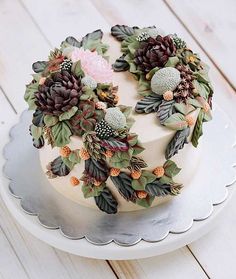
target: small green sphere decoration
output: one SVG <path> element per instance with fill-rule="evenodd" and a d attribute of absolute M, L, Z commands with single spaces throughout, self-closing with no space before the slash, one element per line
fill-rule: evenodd
<path fill-rule="evenodd" d="M 106 122 L 115 130 L 121 129 L 125 127 L 126 125 L 126 118 L 124 114 L 122 113 L 118 107 L 111 107 L 113 108 L 108 108 L 106 111 L 105 118 Z"/>
<path fill-rule="evenodd" d="M 153 76 L 151 80 L 151 88 L 153 92 L 159 95 L 163 95 L 166 91 L 174 91 L 181 81 L 181 78 L 180 73 L 176 68 L 170 67 L 166 67 L 157 71 Z"/>
<path fill-rule="evenodd" d="M 82 84 L 88 87 L 93 90 L 96 89 L 97 85 L 97 83 L 93 78 L 89 76 L 86 76 L 81 79 Z"/>

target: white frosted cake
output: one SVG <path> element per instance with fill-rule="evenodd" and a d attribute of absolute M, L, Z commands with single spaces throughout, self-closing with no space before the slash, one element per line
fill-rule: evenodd
<path fill-rule="evenodd" d="M 33 81 L 27 86 L 25 98 L 31 108 L 35 110 L 30 130 L 35 147 L 39 148 L 39 153 L 41 164 L 51 186 L 65 197 L 79 204 L 109 213 L 142 209 L 167 202 L 181 192 L 183 187 L 187 187 L 197 170 L 201 159 L 201 148 L 202 142 L 198 145 L 199 138 L 202 134 L 202 123 L 211 119 L 211 103 L 212 89 L 207 74 L 207 67 L 186 45 L 184 41 L 175 35 L 161 36 L 155 27 L 142 28 L 117 25 L 112 28 L 111 33 L 103 35 L 99 29 L 78 40 L 69 36 L 59 48 L 51 52 L 48 61 L 38 61 L 32 65 L 35 73 Z"/>

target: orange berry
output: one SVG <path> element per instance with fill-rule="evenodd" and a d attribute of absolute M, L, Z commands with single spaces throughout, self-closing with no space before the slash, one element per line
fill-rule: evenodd
<path fill-rule="evenodd" d="M 208 112 L 210 110 L 210 106 L 206 101 L 203 106 L 203 108 L 204 112 Z"/>
<path fill-rule="evenodd" d="M 100 186 L 102 182 L 97 180 L 94 180 L 94 184 L 93 182 L 94 186 L 99 187 Z"/>
<path fill-rule="evenodd" d="M 108 150 L 107 149 L 105 153 L 104 153 L 107 158 L 110 158 L 114 155 L 112 151 Z"/>
<path fill-rule="evenodd" d="M 195 122 L 195 118 L 194 120 L 193 116 L 189 115 L 188 114 L 185 118 L 186 122 L 187 122 L 188 126 L 193 126 Z"/>
<path fill-rule="evenodd" d="M 157 167 L 156 167 L 153 172 L 158 178 L 162 177 L 164 175 L 165 171 L 163 167 L 161 166 Z"/>
<path fill-rule="evenodd" d="M 134 179 L 139 179 L 141 175 L 141 171 L 139 170 L 133 170 L 131 173 L 131 177 Z"/>
<path fill-rule="evenodd" d="M 70 182 L 72 186 L 76 186 L 80 184 L 80 182 L 78 178 L 74 176 L 73 175 L 70 179 Z"/>
<path fill-rule="evenodd" d="M 168 101 L 173 100 L 174 94 L 173 96 L 173 92 L 169 90 L 170 91 L 166 91 L 163 95 L 164 100 Z"/>
<path fill-rule="evenodd" d="M 118 176 L 119 175 L 121 170 L 118 168 L 111 168 L 110 171 L 110 176 Z"/>
<path fill-rule="evenodd" d="M 91 157 L 90 156 L 88 152 L 85 148 L 82 147 L 79 151 L 79 155 L 81 159 L 86 160 L 87 160 Z"/>
<path fill-rule="evenodd" d="M 39 85 L 43 85 L 45 83 L 46 79 L 46 77 L 41 77 L 39 80 Z"/>
<path fill-rule="evenodd" d="M 137 197 L 140 199 L 145 199 L 147 196 L 148 195 L 147 192 L 143 191 L 136 191 Z"/>
<path fill-rule="evenodd" d="M 71 151 L 71 149 L 67 146 L 65 146 L 59 149 L 61 150 L 59 151 L 61 156 L 64 157 L 68 157 L 70 155 Z"/>

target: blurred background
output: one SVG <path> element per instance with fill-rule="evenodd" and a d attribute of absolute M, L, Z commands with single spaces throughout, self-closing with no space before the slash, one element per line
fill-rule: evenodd
<path fill-rule="evenodd" d="M 236 44 L 236 0 L 230 0 L 128 0 L 43 0 L 39 1 L 27 0 L 0 0 L 0 149 L 8 140 L 8 130 L 16 121 L 19 115 L 26 107 L 23 97 L 26 83 L 30 81 L 31 66 L 34 61 L 45 59 L 52 48 L 59 45 L 62 40 L 69 35 L 79 38 L 86 33 L 100 28 L 105 32 L 109 32 L 112 25 L 119 24 L 146 26 L 156 25 L 167 33 L 176 33 L 185 40 L 192 49 L 198 53 L 211 69 L 210 74 L 215 90 L 215 102 L 220 102 L 222 107 L 229 113 L 235 110 L 236 104 L 235 96 L 236 82 L 235 66 L 236 62 L 235 54 Z M 0 278 L 131 278 L 236 278 L 236 267 L 235 263 L 236 253 L 236 196 L 220 225 L 209 234 L 188 246 L 166 255 L 143 260 L 123 261 L 106 261 L 87 259 L 71 255 L 55 249 L 36 239 L 18 225 L 9 214 L 2 201 L 0 199 Z M 1 167 L 3 162 L 1 158 Z"/>

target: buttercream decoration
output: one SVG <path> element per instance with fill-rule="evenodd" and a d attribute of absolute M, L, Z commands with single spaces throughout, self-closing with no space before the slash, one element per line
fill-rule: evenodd
<path fill-rule="evenodd" d="M 90 76 L 86 76 L 81 79 L 82 84 L 88 87 L 93 90 L 96 89 L 97 85 L 97 82 Z"/>
<path fill-rule="evenodd" d="M 78 186 L 80 183 L 79 179 L 77 177 L 73 176 L 70 178 L 70 182 L 72 186 Z"/>
<path fill-rule="evenodd" d="M 103 118 L 100 122 L 96 123 L 95 127 L 95 131 L 98 138 L 103 139 L 108 139 L 113 136 L 115 131 L 112 128 Z"/>
<path fill-rule="evenodd" d="M 61 150 L 59 152 L 62 157 L 68 157 L 70 155 L 71 151 L 71 149 L 67 146 L 65 146 L 59 149 Z"/>
<path fill-rule="evenodd" d="M 71 60 L 69 59 L 64 59 L 64 60 L 60 65 L 60 69 L 62 70 L 71 71 L 72 66 L 73 64 Z"/>
<path fill-rule="evenodd" d="M 105 59 L 95 51 L 93 52 L 87 49 L 85 50 L 81 48 L 76 48 L 72 51 L 71 55 L 71 59 L 73 63 L 74 62 L 80 61 L 83 72 L 87 75 L 91 77 L 98 83 L 111 83 L 112 81 L 112 77 L 113 73 L 111 65 L 110 65 L 106 59 Z"/>
<path fill-rule="evenodd" d="M 46 77 L 41 77 L 39 80 L 39 85 L 43 85 L 45 83 L 46 79 Z"/>
<path fill-rule="evenodd" d="M 137 197 L 140 199 L 145 199 L 147 196 L 148 195 L 147 192 L 143 191 L 136 191 Z"/>
<path fill-rule="evenodd" d="M 121 171 L 119 168 L 111 168 L 110 171 L 110 176 L 113 176 L 114 177 L 119 175 Z"/>
<path fill-rule="evenodd" d="M 142 173 L 141 170 L 133 170 L 131 173 L 131 177 L 134 179 L 139 179 Z"/>
<path fill-rule="evenodd" d="M 192 115 L 188 115 L 185 117 L 186 123 L 187 121 L 188 126 L 193 126 L 195 124 L 195 120 L 193 116 Z"/>
<path fill-rule="evenodd" d="M 147 32 L 142 32 L 137 36 L 136 40 L 140 42 L 147 40 L 150 36 Z"/>
<path fill-rule="evenodd" d="M 174 91 L 181 81 L 180 72 L 176 69 L 172 67 L 166 67 L 157 71 L 153 76 L 151 80 L 151 88 L 153 92 L 157 94 L 162 95 L 167 91 Z"/>
<path fill-rule="evenodd" d="M 63 56 L 69 58 L 67 59 L 71 59 L 71 55 L 72 53 L 76 48 L 77 47 L 69 46 L 71 47 L 67 47 L 63 50 L 62 54 Z"/>
<path fill-rule="evenodd" d="M 97 180 L 94 180 L 94 184 L 93 182 L 94 186 L 99 187 L 100 186 L 102 182 Z"/>
<path fill-rule="evenodd" d="M 95 103 L 95 107 L 98 109 L 102 110 L 106 110 L 107 106 L 107 104 L 101 101 L 99 101 Z"/>
<path fill-rule="evenodd" d="M 106 110 L 105 119 L 108 124 L 115 130 L 121 129 L 125 127 L 126 125 L 126 118 L 124 114 L 122 113 L 118 107 L 112 107 L 114 108 L 109 108 Z"/>
<path fill-rule="evenodd" d="M 114 102 L 117 104 L 119 101 L 119 97 L 120 96 L 116 95 L 114 97 Z"/>
<path fill-rule="evenodd" d="M 155 28 L 148 28 L 147 30 L 147 34 L 148 33 L 150 37 L 155 38 L 159 35 L 164 36 L 165 36 L 165 35 L 164 31 L 158 28 L 159 29 Z"/>
<path fill-rule="evenodd" d="M 82 147 L 79 151 L 79 155 L 81 159 L 86 160 L 87 160 L 91 157 L 90 156 L 88 152 L 85 148 Z"/>
<path fill-rule="evenodd" d="M 112 151 L 108 150 L 106 150 L 105 155 L 107 158 L 111 158 L 114 154 Z"/>
<path fill-rule="evenodd" d="M 153 174 L 155 174 L 157 177 L 158 178 L 162 177 L 164 175 L 165 171 L 163 167 L 162 166 L 158 166 L 160 167 L 157 167 L 154 169 Z"/>
<path fill-rule="evenodd" d="M 205 111 L 206 113 L 210 110 L 210 106 L 206 101 L 203 106 L 204 113 Z"/>
<path fill-rule="evenodd" d="M 166 91 L 163 95 L 164 100 L 169 101 L 171 101 L 172 100 L 174 95 L 173 96 L 173 92 L 169 90 L 170 91 Z"/>

